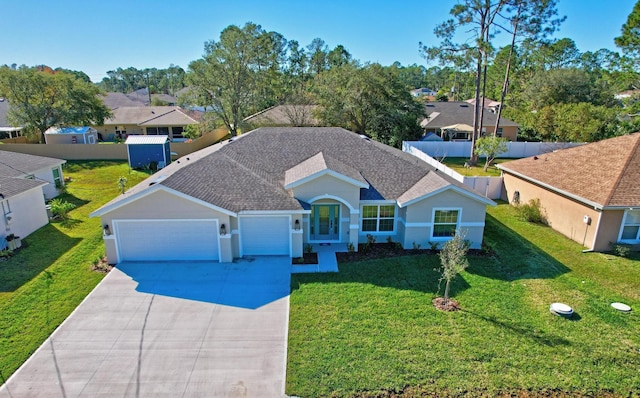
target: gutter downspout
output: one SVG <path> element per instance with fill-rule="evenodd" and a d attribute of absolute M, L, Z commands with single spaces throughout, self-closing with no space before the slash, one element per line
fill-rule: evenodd
<path fill-rule="evenodd" d="M 602 216 L 603 216 L 603 212 L 601 211 L 600 210 L 596 226 L 596 228 L 594 234 L 594 238 L 590 249 L 588 249 L 582 250 L 582 253 L 590 253 L 595 251 L 595 242 L 598 236 L 600 228 Z M 595 207 L 594 210 L 598 210 Z M 586 233 L 585 231 L 585 235 L 586 237 Z M 587 227 L 588 229 L 588 224 Z"/>

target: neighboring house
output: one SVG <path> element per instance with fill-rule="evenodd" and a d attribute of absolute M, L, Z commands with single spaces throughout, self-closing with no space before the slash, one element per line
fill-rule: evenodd
<path fill-rule="evenodd" d="M 90 127 L 84 126 L 86 127 L 51 127 L 45 131 L 44 135 L 46 144 L 97 144 L 98 140 L 98 134 L 96 130 Z"/>
<path fill-rule="evenodd" d="M 459 124 L 474 125 L 474 106 L 466 102 L 430 102 L 425 104 L 427 116 L 421 123 L 425 133 L 433 132 L 446 140 L 450 140 L 448 136 L 442 129 L 445 127 Z M 506 118 L 500 118 L 500 126 L 498 130 L 497 135 L 505 138 L 510 141 L 517 141 L 518 124 Z M 497 115 L 489 111 L 485 111 L 483 117 L 482 130 L 483 134 L 493 134 Z M 464 132 L 457 136 L 453 137 L 454 140 L 470 140 L 470 132 Z"/>
<path fill-rule="evenodd" d="M 464 230 L 473 248 L 480 248 L 483 237 L 486 206 L 495 204 L 409 154 L 340 128 L 272 128 L 264 127 L 181 158 L 92 213 L 92 217 L 101 216 L 107 257 L 110 263 L 133 260 L 215 260 L 226 262 L 238 257 L 257 255 L 273 255 L 302 256 L 304 243 L 351 243 L 355 249 L 371 235 L 381 243 L 389 238 L 407 248 L 419 245 L 429 248 L 429 242 L 441 243 L 451 239 L 457 229 Z"/>
<path fill-rule="evenodd" d="M 111 117 L 105 120 L 103 126 L 93 126 L 102 136 L 104 140 L 111 141 L 117 138 L 125 139 L 129 135 L 167 135 L 173 140 L 179 140 L 183 139 L 182 133 L 188 125 L 198 124 L 202 114 L 201 112 L 185 110 L 177 106 L 149 106 L 145 107 L 122 107 L 113 109 Z"/>
<path fill-rule="evenodd" d="M 142 101 L 136 101 L 128 97 L 126 94 L 118 92 L 109 92 L 103 95 L 103 103 L 111 110 L 122 107 L 138 107 L 147 106 L 148 100 L 146 102 Z"/>
<path fill-rule="evenodd" d="M 297 127 L 318 126 L 321 122 L 313 115 L 318 105 L 277 105 L 259 112 L 248 117 L 243 120 L 244 123 L 254 128 L 261 127 L 282 127 L 286 126 Z"/>
<path fill-rule="evenodd" d="M 435 91 L 429 88 L 418 88 L 410 91 L 411 95 L 414 97 L 433 97 L 437 96 L 437 91 Z"/>
<path fill-rule="evenodd" d="M 503 171 L 506 198 L 511 202 L 527 203 L 532 199 L 539 199 L 545 215 L 551 227 L 592 250 L 601 251 L 609 250 L 611 243 L 620 242 L 632 244 L 640 244 L 640 132 L 580 146 L 499 164 L 497 167 Z"/>
<path fill-rule="evenodd" d="M 497 101 L 487 98 L 482 98 L 483 106 L 484 108 L 489 110 L 494 113 L 497 113 L 501 105 L 501 102 Z M 474 97 L 470 99 L 463 101 L 465 102 L 474 105 L 475 105 L 476 101 Z"/>
<path fill-rule="evenodd" d="M 640 90 L 636 89 L 631 89 L 633 90 L 628 90 L 618 93 L 614 95 L 614 98 L 618 100 L 622 100 L 634 97 L 636 97 L 640 96 Z"/>
<path fill-rule="evenodd" d="M 5 177 L 36 180 L 47 184 L 42 187 L 42 192 L 45 198 L 50 199 L 60 195 L 56 186 L 64 185 L 64 179 L 62 169 L 62 165 L 67 161 L 60 159 L 52 158 L 6 151 L 2 151 L 0 145 L 0 177 Z"/>
<path fill-rule="evenodd" d="M 3 97 L 0 97 L 0 139 L 15 138 L 21 136 L 22 127 L 16 126 L 11 125 L 8 120 L 9 103 L 7 99 Z"/>
<path fill-rule="evenodd" d="M 23 238 L 45 225 L 49 222 L 43 194 L 43 187 L 48 183 L 44 181 L 20 178 L 16 178 L 0 176 L 0 241 L 4 241 L 5 237 L 10 234 Z"/>
<path fill-rule="evenodd" d="M 178 102 L 176 97 L 168 94 L 151 94 L 151 97 L 149 95 L 149 90 L 146 88 L 141 88 L 125 95 L 129 98 L 129 99 L 144 106 L 148 106 L 151 105 L 149 98 L 151 98 L 151 102 L 158 101 L 162 102 L 168 106 L 175 106 Z"/>

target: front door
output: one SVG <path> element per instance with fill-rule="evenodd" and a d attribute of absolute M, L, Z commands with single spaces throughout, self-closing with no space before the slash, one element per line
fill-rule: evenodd
<path fill-rule="evenodd" d="M 322 241 L 333 241 L 339 239 L 339 205 L 312 205 L 312 221 L 311 240 Z"/>

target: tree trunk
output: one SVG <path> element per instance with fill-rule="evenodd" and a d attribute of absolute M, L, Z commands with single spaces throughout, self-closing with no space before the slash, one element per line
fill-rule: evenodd
<path fill-rule="evenodd" d="M 449 300 L 450 282 L 450 280 L 446 280 L 445 289 L 443 299 L 444 297 L 444 305 L 448 304 Z"/>
<path fill-rule="evenodd" d="M 482 70 L 482 57 L 479 53 L 477 64 L 476 73 L 475 102 L 474 113 L 473 130 L 471 139 L 472 143 L 471 148 L 470 159 L 469 163 L 474 166 L 477 164 L 478 157 L 475 153 L 475 146 L 478 128 L 479 121 L 480 117 L 479 114 L 480 98 L 480 82 Z"/>
<path fill-rule="evenodd" d="M 521 12 L 521 8 L 519 8 L 514 25 L 514 29 L 513 31 L 510 50 L 505 71 L 505 76 L 500 100 L 500 104 L 498 108 L 497 116 L 494 131 L 494 136 L 497 135 L 499 127 L 501 115 L 506 95 L 508 88 L 510 71 L 511 65 L 511 61 L 513 56 L 514 48 L 517 32 L 519 21 L 519 17 Z"/>

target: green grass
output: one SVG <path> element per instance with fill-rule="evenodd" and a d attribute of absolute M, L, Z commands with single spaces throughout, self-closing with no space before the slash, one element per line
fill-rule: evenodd
<path fill-rule="evenodd" d="M 637 396 L 640 389 L 640 316 L 640 258 L 625 259 L 598 253 L 581 253 L 582 247 L 547 228 L 518 221 L 509 205 L 502 204 L 488 211 L 485 240 L 496 249 L 497 258 L 471 257 L 471 267 L 453 282 L 452 293 L 462 306 L 463 311 L 447 313 L 436 310 L 430 301 L 444 290 L 438 283 L 438 256 L 421 256 L 342 264 L 338 274 L 293 275 L 289 332 L 287 394 L 305 397 L 330 396 L 397 396 L 452 395 L 487 396 L 518 394 L 525 396 L 602 395 Z M 573 320 L 552 316 L 548 305 L 557 301 L 570 304 L 576 312 Z M 637 310 L 629 314 L 618 313 L 609 306 L 612 301 L 623 301 Z"/>
<path fill-rule="evenodd" d="M 101 280 L 103 275 L 90 270 L 93 262 L 105 255 L 99 218 L 88 218 L 89 213 L 119 194 L 116 182 L 119 176 L 127 176 L 129 188 L 144 178 L 146 174 L 138 172 L 130 172 L 126 162 L 92 162 L 70 162 L 65 165 L 64 176 L 73 178 L 66 193 L 59 197 L 78 206 L 70 212 L 71 219 L 65 222 L 50 223 L 23 239 L 23 248 L 8 261 L 0 264 L 0 383 L 5 381 L 35 350 Z"/>
<path fill-rule="evenodd" d="M 485 157 L 479 158 L 477 166 L 469 167 L 465 167 L 464 164 L 468 162 L 468 158 L 445 158 L 442 162 L 447 166 L 462 175 L 467 176 L 501 176 L 501 171 L 494 165 L 504 162 L 509 161 L 514 159 L 495 159 L 486 172 L 483 170 L 485 162 Z"/>

